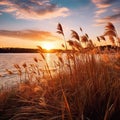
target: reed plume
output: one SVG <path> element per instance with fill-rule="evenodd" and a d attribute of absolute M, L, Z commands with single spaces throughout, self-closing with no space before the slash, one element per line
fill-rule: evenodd
<path fill-rule="evenodd" d="M 81 42 L 85 43 L 85 46 L 88 41 L 88 37 L 87 39 L 86 35 L 82 35 L 84 36 L 81 36 Z"/>
<path fill-rule="evenodd" d="M 104 41 L 106 40 L 104 36 L 100 36 L 100 39 Z"/>
<path fill-rule="evenodd" d="M 6 68 L 6 72 L 11 75 L 12 73 L 13 75 L 13 72 L 7 69 Z"/>
<path fill-rule="evenodd" d="M 109 21 L 105 27 L 105 31 L 103 36 L 108 36 L 110 41 L 112 42 L 112 45 L 115 45 L 115 39 L 112 37 L 117 37 L 117 33 L 114 25 L 110 22 Z"/>
<path fill-rule="evenodd" d="M 65 37 L 62 26 L 60 23 L 58 23 L 57 28 L 57 32 L 58 34 L 62 34 L 64 39 L 66 51 L 67 52 L 68 48 L 67 47 L 67 43 L 65 39 Z M 68 63 L 70 67 L 70 75 L 72 75 L 72 70 L 70 60 L 68 59 Z M 70 58 L 68 56 L 70 55 L 67 54 L 67 57 Z"/>
<path fill-rule="evenodd" d="M 100 42 L 100 38 L 98 36 L 97 38 L 98 42 Z"/>
<path fill-rule="evenodd" d="M 38 63 L 38 59 L 36 58 L 34 58 L 34 60 L 37 64 Z"/>
<path fill-rule="evenodd" d="M 76 41 L 73 42 L 73 43 L 76 49 L 77 48 L 79 50 L 81 50 L 83 48 L 81 44 Z"/>
<path fill-rule="evenodd" d="M 79 36 L 77 32 L 73 30 L 71 30 L 71 34 L 72 38 L 74 38 L 80 42 L 80 40 Z"/>
<path fill-rule="evenodd" d="M 80 51 L 82 47 L 81 44 L 76 41 L 70 40 L 67 41 L 74 51 L 75 48 Z"/>
<path fill-rule="evenodd" d="M 83 32 L 82 28 L 80 26 L 80 31 Z"/>
<path fill-rule="evenodd" d="M 87 47 L 92 48 L 94 48 L 94 44 L 93 44 L 92 40 L 88 40 L 88 42 Z"/>
<path fill-rule="evenodd" d="M 63 44 L 60 45 L 64 48 L 65 48 L 65 45 Z"/>
<path fill-rule="evenodd" d="M 71 40 L 66 41 L 68 42 L 70 46 L 74 46 L 74 42 L 75 41 Z"/>
<path fill-rule="evenodd" d="M 45 56 L 43 54 L 43 48 L 41 46 L 37 46 L 40 54 L 43 60 L 45 60 Z"/>
<path fill-rule="evenodd" d="M 65 45 L 66 50 L 68 50 L 67 45 L 65 38 L 65 37 L 62 26 L 60 23 L 58 23 L 57 28 L 57 32 L 58 34 L 62 34 L 64 39 Z"/>
<path fill-rule="evenodd" d="M 22 66 L 25 68 L 27 67 L 27 64 L 25 63 L 24 62 Z"/>
<path fill-rule="evenodd" d="M 19 65 L 18 64 L 14 64 L 14 67 L 17 69 L 21 69 Z"/>
<path fill-rule="evenodd" d="M 88 39 L 89 37 L 87 33 L 86 32 L 85 35 Z"/>
<path fill-rule="evenodd" d="M 115 26 L 110 22 L 109 21 L 105 27 L 105 30 L 107 31 L 111 31 L 109 30 L 116 32 Z"/>
<path fill-rule="evenodd" d="M 116 37 L 116 33 L 113 31 L 106 31 L 104 34 L 104 36 L 112 36 Z"/>
<path fill-rule="evenodd" d="M 60 23 L 58 23 L 57 28 L 57 32 L 58 34 L 62 34 L 64 37 L 64 34 L 62 26 Z"/>

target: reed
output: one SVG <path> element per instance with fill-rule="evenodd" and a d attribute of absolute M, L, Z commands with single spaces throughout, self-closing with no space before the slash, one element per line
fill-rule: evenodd
<path fill-rule="evenodd" d="M 120 120 L 120 71 L 120 55 L 119 51 L 111 57 L 109 54 L 96 54 L 96 52 L 90 52 L 91 49 L 99 51 L 97 49 L 93 49 L 94 46 L 92 42 L 87 34 L 83 35 L 83 41 L 87 43 L 88 41 L 92 46 L 88 52 L 83 52 L 86 51 L 82 49 L 79 40 L 79 36 L 76 31 L 72 31 L 72 35 L 77 41 L 72 40 L 68 41 L 69 45 L 72 47 L 72 51 L 68 53 L 61 53 L 57 53 L 58 61 L 54 61 L 54 65 L 57 70 L 55 76 L 52 76 L 52 74 L 43 52 L 43 50 L 39 45 L 38 48 L 42 60 L 35 58 L 33 64 L 29 65 L 25 63 L 21 66 L 15 64 L 14 66 L 18 72 L 19 77 L 21 79 L 25 72 L 25 81 L 20 83 L 16 86 L 11 89 L 0 89 L 0 119 L 3 120 L 30 120 L 28 119 L 35 120 L 74 120 Z M 48 73 L 48 76 L 43 76 L 44 72 L 39 66 L 40 62 L 44 63 L 45 69 Z M 62 25 L 58 23 L 58 32 L 64 36 Z M 100 42 L 102 38 L 97 37 L 98 41 Z M 11 71 L 7 69 L 8 74 L 11 74 Z M 67 45 L 65 40 L 65 47 L 67 50 Z M 82 33 L 82 28 L 80 28 L 80 29 Z M 81 53 L 81 48 L 83 51 Z M 64 58 L 62 57 L 66 54 Z"/>
<path fill-rule="evenodd" d="M 96 56 L 92 54 L 84 54 L 79 56 L 74 53 L 74 57 L 77 59 L 73 65 L 73 69 L 75 63 L 77 68 L 73 70 L 72 77 L 70 77 L 66 70 L 66 64 L 64 64 L 62 58 L 57 61 L 62 63 L 62 72 L 51 79 L 48 78 L 44 79 L 37 74 L 35 80 L 31 76 L 30 79 L 32 80 L 27 80 L 11 90 L 5 90 L 0 92 L 0 119 L 30 119 L 28 118 L 34 119 L 67 120 L 92 120 L 119 120 L 120 118 L 119 114 L 120 110 L 120 96 L 119 92 L 120 84 L 119 80 L 120 76 L 119 73 L 119 69 L 115 67 L 115 65 L 119 67 L 119 65 L 117 62 L 119 59 L 119 55 L 116 55 L 114 59 L 115 61 L 111 63 L 110 57 L 107 60 L 107 64 L 105 61 L 106 57 L 101 57 L 101 55 L 98 56 L 99 60 L 100 61 L 96 60 Z M 33 71 L 37 73 L 38 68 Z M 38 58 L 35 62 L 39 63 Z M 28 65 L 24 65 L 24 67 L 28 67 Z M 74 61 L 74 59 L 71 59 L 71 62 Z M 28 74 L 33 74 L 29 72 Z M 26 69 L 29 71 L 29 68 Z M 61 65 L 60 68 L 61 70 Z"/>

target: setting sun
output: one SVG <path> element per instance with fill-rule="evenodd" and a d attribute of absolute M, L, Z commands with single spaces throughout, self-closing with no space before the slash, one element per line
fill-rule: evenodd
<path fill-rule="evenodd" d="M 52 43 L 46 42 L 44 43 L 42 44 L 44 45 L 42 45 L 44 49 L 49 50 L 53 49 L 54 47 L 54 45 Z"/>

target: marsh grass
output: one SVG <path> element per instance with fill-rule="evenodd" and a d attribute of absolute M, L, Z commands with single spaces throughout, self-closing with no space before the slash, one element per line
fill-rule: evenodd
<path fill-rule="evenodd" d="M 84 34 L 82 28 L 79 30 L 83 33 L 80 37 L 76 31 L 72 30 L 72 36 L 75 40 L 66 41 L 63 29 L 61 24 L 59 22 L 57 29 L 57 33 L 62 34 L 65 43 L 61 46 L 65 47 L 66 53 L 57 53 L 58 61 L 53 61 L 57 73 L 53 76 L 52 72 L 45 57 L 43 53 L 43 49 L 39 46 L 38 47 L 39 52 L 42 59 L 34 58 L 34 63 L 29 65 L 25 63 L 21 66 L 15 64 L 14 66 L 16 69 L 21 82 L 16 86 L 9 89 L 0 89 L 0 120 L 120 120 L 120 54 L 118 50 L 114 55 L 110 55 L 108 50 L 104 51 L 105 55 L 99 48 L 96 48 L 92 41 L 89 38 L 88 34 Z M 81 42 L 83 42 L 87 45 L 88 42 L 90 47 L 85 49 L 81 46 Z M 115 28 L 111 23 L 107 28 L 107 33 L 111 30 L 109 27 Z M 67 43 L 68 42 L 72 49 L 68 54 L 68 50 Z M 97 37 L 98 41 L 107 40 L 102 37 Z M 44 72 L 39 65 L 44 63 Z M 13 72 L 7 69 L 6 72 L 11 75 Z M 103 54 L 97 54 L 101 52 Z M 112 32 L 116 33 L 115 30 Z M 24 78 L 24 81 L 21 80 Z M 47 75 L 45 76 L 45 72 Z"/>
<path fill-rule="evenodd" d="M 74 56 L 70 58 L 72 65 L 72 75 L 70 78 L 69 72 L 66 71 L 66 66 L 68 70 L 69 68 L 62 60 L 62 56 L 59 60 L 58 63 L 60 71 L 53 77 L 41 78 L 38 72 L 40 68 L 35 66 L 40 63 L 38 59 L 34 58 L 35 63 L 34 66 L 35 68 L 31 73 L 27 64 L 23 64 L 23 68 L 19 67 L 26 70 L 25 78 L 27 78 L 25 82 L 21 82 L 17 87 L 11 89 L 5 90 L 0 90 L 0 119 L 3 120 L 33 120 L 37 119 L 42 120 L 120 120 L 120 114 L 119 116 L 120 110 L 120 86 L 119 61 L 119 54 L 115 55 L 114 62 L 111 62 L 108 56 L 102 57 L 99 55 L 99 62 L 96 58 L 94 54 L 84 54 L 80 57 L 75 57 L 76 53 L 71 53 L 71 57 L 74 54 Z M 31 77 L 31 74 L 36 76 L 35 78 Z M 50 70 L 48 65 L 47 71 Z M 107 58 L 107 63 L 105 62 Z"/>

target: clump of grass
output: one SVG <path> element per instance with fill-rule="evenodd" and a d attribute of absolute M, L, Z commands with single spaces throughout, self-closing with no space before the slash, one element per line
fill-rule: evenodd
<path fill-rule="evenodd" d="M 80 59 L 74 62 L 72 71 L 72 75 L 70 78 L 69 73 L 65 73 L 65 69 L 66 65 L 62 63 L 62 67 L 63 72 L 62 72 L 51 79 L 48 78 L 49 80 L 38 77 L 37 76 L 36 81 L 28 80 L 18 85 L 18 87 L 13 89 L 9 91 L 0 91 L 0 119 L 2 120 L 6 119 L 17 120 L 29 119 L 54 120 L 120 120 L 120 91 L 119 93 L 120 87 L 120 75 L 118 70 L 114 66 L 107 64 L 102 60 L 96 60 L 95 55 L 85 54 L 80 57 L 76 56 Z M 25 69 L 28 66 L 24 65 Z M 74 64 L 76 65 L 74 70 Z M 35 59 L 36 63 L 38 61 Z"/>

